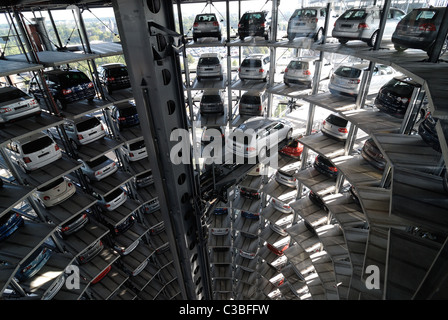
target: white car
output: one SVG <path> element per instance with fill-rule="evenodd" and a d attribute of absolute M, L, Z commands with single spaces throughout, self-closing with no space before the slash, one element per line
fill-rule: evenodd
<path fill-rule="evenodd" d="M 330 114 L 324 121 L 321 129 L 322 133 L 328 136 L 341 140 L 347 140 L 349 130 L 351 125 L 352 124 L 342 117 L 336 114 Z"/>
<path fill-rule="evenodd" d="M 289 213 L 293 212 L 293 208 L 288 204 L 285 202 L 280 200 L 280 199 L 272 197 L 270 201 L 271 204 L 275 209 L 284 213 Z"/>
<path fill-rule="evenodd" d="M 41 168 L 61 158 L 62 156 L 62 152 L 56 142 L 49 136 L 42 132 L 29 136 L 28 136 L 15 141 L 12 141 L 7 144 L 5 149 L 7 154 L 10 156 L 11 161 L 19 166 L 23 172 L 27 173 L 34 170 Z"/>
<path fill-rule="evenodd" d="M 368 69 L 368 63 L 358 63 L 360 64 L 346 65 L 341 65 L 336 69 L 330 78 L 330 81 L 328 85 L 329 91 L 333 94 L 339 94 L 353 96 L 356 98 L 358 94 L 361 81 L 363 77 L 363 73 Z M 384 65 L 377 64 L 374 69 L 369 87 L 368 93 L 372 94 L 379 91 L 380 88 L 394 77 L 399 75 L 392 67 Z"/>
<path fill-rule="evenodd" d="M 310 87 L 312 87 L 315 71 L 315 65 L 318 58 L 312 57 L 301 57 L 292 59 L 288 64 L 284 72 L 284 82 L 286 85 L 295 84 L 306 84 Z M 333 65 L 327 60 L 323 60 L 321 71 L 321 79 L 330 78 L 332 74 L 333 70 Z"/>
<path fill-rule="evenodd" d="M 235 155 L 246 158 L 254 158 L 258 156 L 260 159 L 264 159 L 271 147 L 286 139 L 290 139 L 292 137 L 293 129 L 293 125 L 289 120 L 278 118 L 274 118 L 254 117 L 244 122 L 236 128 L 234 130 L 229 136 L 226 143 L 226 152 L 235 154 Z"/>
<path fill-rule="evenodd" d="M 125 190 L 120 187 L 105 195 L 98 194 L 94 191 L 92 195 L 98 199 L 98 203 L 97 203 L 100 207 L 101 210 L 106 211 L 112 211 L 116 209 L 124 203 L 127 199 L 127 194 Z"/>
<path fill-rule="evenodd" d="M 238 70 L 239 72 L 239 76 L 240 80 L 262 80 L 266 82 L 268 78 L 269 74 L 270 64 L 270 56 L 266 54 L 252 54 L 244 59 L 241 64 Z"/>
<path fill-rule="evenodd" d="M 139 141 L 131 142 L 127 142 L 120 148 L 123 152 L 126 159 L 130 162 L 134 161 L 138 161 L 147 157 L 148 156 L 147 151 L 144 140 L 142 139 L 137 140 Z"/>
<path fill-rule="evenodd" d="M 41 115 L 41 109 L 39 103 L 31 96 L 27 94 L 21 90 L 12 86 L 0 87 L 0 124 L 24 118 L 35 115 Z"/>
<path fill-rule="evenodd" d="M 35 197 L 40 204 L 45 208 L 52 207 L 57 205 L 63 202 L 69 198 L 76 193 L 76 188 L 74 184 L 69 180 L 65 177 L 60 177 L 54 181 L 42 187 L 37 189 L 35 193 Z"/>

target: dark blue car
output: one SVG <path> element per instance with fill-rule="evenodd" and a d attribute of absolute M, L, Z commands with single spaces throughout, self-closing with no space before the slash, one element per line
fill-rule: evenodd
<path fill-rule="evenodd" d="M 246 218 L 250 219 L 254 219 L 258 220 L 260 215 L 259 213 L 255 213 L 247 211 L 241 211 L 241 215 Z"/>
<path fill-rule="evenodd" d="M 14 211 L 9 211 L 9 212 L 4 215 L 5 216 L 0 217 L 0 241 L 1 241 L 5 239 L 15 232 L 18 228 L 24 224 L 24 220 L 20 214 Z"/>
<path fill-rule="evenodd" d="M 20 282 L 24 282 L 34 276 L 46 263 L 50 258 L 53 252 L 49 245 L 43 244 L 30 255 L 20 266 L 18 270 L 15 275 L 16 279 Z"/>
<path fill-rule="evenodd" d="M 130 100 L 122 102 L 116 104 L 111 107 L 111 117 L 114 122 L 116 126 L 120 131 L 124 128 L 126 128 L 138 125 L 140 123 L 139 119 L 139 115 L 138 115 L 136 106 L 133 100 Z"/>

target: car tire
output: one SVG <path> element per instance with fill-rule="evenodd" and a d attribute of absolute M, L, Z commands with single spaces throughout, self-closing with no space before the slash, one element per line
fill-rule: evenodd
<path fill-rule="evenodd" d="M 394 49 L 397 51 L 402 52 L 406 50 L 408 48 L 404 47 L 400 46 L 401 45 L 394 44 Z"/>
<path fill-rule="evenodd" d="M 323 37 L 323 31 L 320 27 L 319 29 L 315 35 L 314 37 L 314 41 L 318 43 L 322 43 Z"/>
<path fill-rule="evenodd" d="M 262 162 L 263 161 L 268 157 L 268 153 L 267 148 L 265 145 L 260 151 L 258 155 L 258 162 Z"/>
<path fill-rule="evenodd" d="M 293 129 L 291 129 L 287 132 L 286 139 L 287 141 L 291 140 L 293 131 Z"/>
<path fill-rule="evenodd" d="M 263 82 L 268 82 L 269 76 L 269 71 L 266 76 L 263 80 Z"/>
<path fill-rule="evenodd" d="M 293 41 L 295 38 L 295 34 L 293 33 L 288 33 L 287 37 L 289 41 Z"/>
<path fill-rule="evenodd" d="M 244 41 L 245 37 L 243 36 L 239 36 L 239 39 L 242 41 Z"/>
<path fill-rule="evenodd" d="M 368 46 L 373 47 L 374 47 L 378 37 L 378 31 L 375 31 L 372 35 L 370 39 L 367 42 Z"/>
<path fill-rule="evenodd" d="M 338 42 L 341 44 L 346 44 L 348 41 L 349 40 L 343 39 L 338 39 Z"/>

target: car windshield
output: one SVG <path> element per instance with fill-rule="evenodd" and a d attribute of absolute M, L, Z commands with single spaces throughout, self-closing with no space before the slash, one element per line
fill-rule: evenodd
<path fill-rule="evenodd" d="M 115 67 L 117 68 L 112 68 L 107 71 L 109 72 L 107 72 L 109 76 L 115 76 L 113 77 L 123 76 L 127 76 L 128 74 L 127 68 L 125 67 Z"/>
<path fill-rule="evenodd" d="M 0 92 L 0 102 L 5 102 L 21 98 L 22 97 L 28 97 L 28 95 L 22 91 L 18 89 L 11 89 L 13 90 L 8 90 L 4 92 Z"/>
<path fill-rule="evenodd" d="M 138 150 L 144 148 L 145 146 L 144 140 L 143 140 L 130 144 L 129 149 L 132 150 Z"/>
<path fill-rule="evenodd" d="M 198 65 L 216 65 L 220 63 L 218 58 L 216 57 L 201 57 L 199 60 Z"/>
<path fill-rule="evenodd" d="M 220 95 L 203 95 L 201 101 L 201 102 L 208 103 L 219 103 L 221 102 L 221 98 Z"/>
<path fill-rule="evenodd" d="M 120 188 L 119 188 L 117 189 L 116 189 L 109 194 L 104 197 L 104 198 L 106 202 L 110 202 L 120 196 L 123 192 L 124 191 Z"/>
<path fill-rule="evenodd" d="M 133 115 L 137 114 L 137 110 L 135 106 L 128 106 L 130 107 L 123 108 L 119 110 L 119 112 L 120 116 L 125 117 L 133 116 Z"/>
<path fill-rule="evenodd" d="M 195 19 L 195 22 L 211 22 L 216 21 L 216 16 L 213 14 L 204 14 L 200 15 L 197 15 Z"/>
<path fill-rule="evenodd" d="M 326 121 L 337 126 L 342 127 L 346 127 L 348 122 L 348 121 L 338 116 L 334 115 L 331 115 L 326 118 Z"/>
<path fill-rule="evenodd" d="M 107 156 L 103 155 L 98 158 L 91 161 L 87 161 L 87 165 L 88 163 L 89 167 L 91 167 L 93 168 L 103 164 L 110 159 Z"/>
<path fill-rule="evenodd" d="M 359 69 L 347 66 L 340 66 L 335 72 L 336 75 L 341 77 L 350 78 L 359 78 L 359 77 L 361 74 L 361 70 Z"/>
<path fill-rule="evenodd" d="M 59 78 L 62 84 L 67 85 L 75 85 L 83 83 L 91 82 L 91 81 L 84 73 L 80 72 L 68 72 L 60 75 Z"/>
<path fill-rule="evenodd" d="M 261 103 L 260 98 L 259 96 L 247 95 L 243 95 L 240 100 L 241 103 L 252 104 L 259 104 Z"/>
<path fill-rule="evenodd" d="M 309 63 L 304 61 L 300 61 L 294 60 L 289 63 L 287 67 L 289 69 L 308 69 L 309 65 Z"/>
<path fill-rule="evenodd" d="M 367 15 L 367 11 L 366 13 L 365 9 L 358 9 L 354 10 L 349 10 L 344 13 L 341 17 L 342 19 L 351 20 L 359 20 L 364 19 Z"/>
<path fill-rule="evenodd" d="M 244 59 L 242 63 L 241 62 L 241 67 L 257 68 L 261 67 L 261 60 L 259 59 Z"/>
<path fill-rule="evenodd" d="M 53 144 L 53 140 L 49 137 L 45 136 L 30 142 L 26 143 L 22 146 L 22 149 L 24 154 L 28 154 L 36 152 L 45 148 Z"/>
<path fill-rule="evenodd" d="M 89 130 L 101 124 L 99 120 L 95 117 L 92 117 L 75 125 L 79 133 L 80 132 L 81 132 Z"/>
<path fill-rule="evenodd" d="M 394 93 L 398 96 L 403 97 L 410 97 L 412 94 L 414 87 L 411 85 L 405 82 L 395 79 L 391 79 L 385 86 L 388 90 Z"/>
<path fill-rule="evenodd" d="M 292 13 L 294 14 L 290 17 L 293 18 L 300 17 L 298 18 L 305 17 L 316 17 L 317 15 L 317 10 L 315 9 L 298 9 Z"/>

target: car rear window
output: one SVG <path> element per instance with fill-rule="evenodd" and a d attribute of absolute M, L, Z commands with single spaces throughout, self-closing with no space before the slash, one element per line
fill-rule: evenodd
<path fill-rule="evenodd" d="M 22 147 L 24 154 L 28 154 L 36 152 L 45 148 L 53 144 L 53 140 L 49 137 L 45 136 L 30 142 L 24 144 Z"/>
<path fill-rule="evenodd" d="M 261 61 L 260 59 L 244 59 L 242 63 L 241 64 L 242 67 L 258 68 L 262 66 Z"/>
<path fill-rule="evenodd" d="M 335 72 L 336 75 L 341 77 L 350 78 L 359 78 L 359 77 L 361 74 L 361 70 L 356 68 L 345 66 L 340 66 Z"/>
<path fill-rule="evenodd" d="M 258 22 L 262 20 L 264 20 L 264 14 L 260 12 L 256 12 L 252 13 L 245 13 L 241 19 L 243 22 L 251 20 L 256 20 L 253 22 Z"/>
<path fill-rule="evenodd" d="M 203 14 L 201 15 L 197 15 L 195 19 L 195 22 L 209 22 L 216 21 L 216 16 L 213 14 Z"/>
<path fill-rule="evenodd" d="M 119 110 L 120 117 L 121 116 L 126 117 L 135 115 L 136 113 L 137 115 L 137 108 L 134 106 L 128 106 L 130 107 L 123 108 Z"/>
<path fill-rule="evenodd" d="M 116 67 L 118 68 L 113 68 L 108 70 L 107 72 L 108 76 L 112 76 L 116 77 L 121 76 L 127 76 L 128 74 L 127 68 L 125 67 Z"/>
<path fill-rule="evenodd" d="M 113 191 L 109 194 L 104 197 L 104 199 L 107 201 L 105 202 L 109 202 L 115 199 L 120 196 L 123 192 L 124 191 L 120 188 L 117 189 Z"/>
<path fill-rule="evenodd" d="M 357 10 L 349 10 L 344 13 L 341 17 L 342 19 L 351 20 L 358 20 L 363 19 L 367 16 L 367 12 L 363 9 L 359 9 Z"/>
<path fill-rule="evenodd" d="M 243 95 L 240 100 L 241 103 L 252 104 L 259 104 L 261 103 L 260 98 L 259 96 L 247 95 Z"/>
<path fill-rule="evenodd" d="M 326 121 L 337 126 L 342 127 L 346 127 L 348 122 L 348 121 L 342 118 L 335 115 L 331 115 L 326 118 Z"/>
<path fill-rule="evenodd" d="M 98 158 L 91 161 L 87 161 L 87 164 L 91 167 L 93 168 L 98 166 L 106 162 L 106 161 L 110 159 L 108 157 L 103 155 Z"/>
<path fill-rule="evenodd" d="M 21 98 L 22 97 L 28 97 L 28 95 L 19 89 L 12 88 L 9 90 L 5 90 L 4 92 L 0 92 L 0 102 L 5 102 Z"/>
<path fill-rule="evenodd" d="M 37 191 L 44 192 L 49 190 L 55 187 L 64 182 L 64 179 L 61 177 L 60 177 L 53 182 L 41 188 L 37 189 Z"/>
<path fill-rule="evenodd" d="M 200 57 L 198 64 L 201 65 L 217 65 L 221 63 L 217 57 L 202 57 L 201 59 Z"/>
<path fill-rule="evenodd" d="M 401 97 L 410 97 L 412 94 L 414 88 L 415 87 L 410 84 L 396 79 L 392 79 L 383 87 L 387 88 L 390 91 Z"/>
<path fill-rule="evenodd" d="M 292 61 L 288 64 L 287 68 L 292 69 L 308 69 L 309 67 L 309 63 L 304 61 Z"/>
<path fill-rule="evenodd" d="M 89 130 L 101 124 L 101 122 L 95 117 L 92 117 L 75 125 L 79 133 L 80 132 L 81 132 Z"/>
<path fill-rule="evenodd" d="M 293 18 L 300 17 L 298 18 L 307 17 L 316 17 L 317 15 L 317 10 L 315 9 L 298 9 L 292 13 L 294 14 L 290 17 Z"/>
<path fill-rule="evenodd" d="M 141 149 L 145 147 L 145 143 L 144 140 L 140 140 L 142 141 L 138 141 L 134 143 L 130 144 L 129 148 L 131 149 L 129 150 L 136 150 Z"/>
<path fill-rule="evenodd" d="M 201 102 L 208 103 L 219 103 L 221 102 L 221 98 L 220 95 L 203 95 L 201 99 Z"/>
<path fill-rule="evenodd" d="M 80 72 L 68 72 L 60 75 L 59 74 L 59 78 L 62 84 L 67 85 L 74 85 L 88 82 L 92 82 L 91 81 L 84 73 Z"/>

